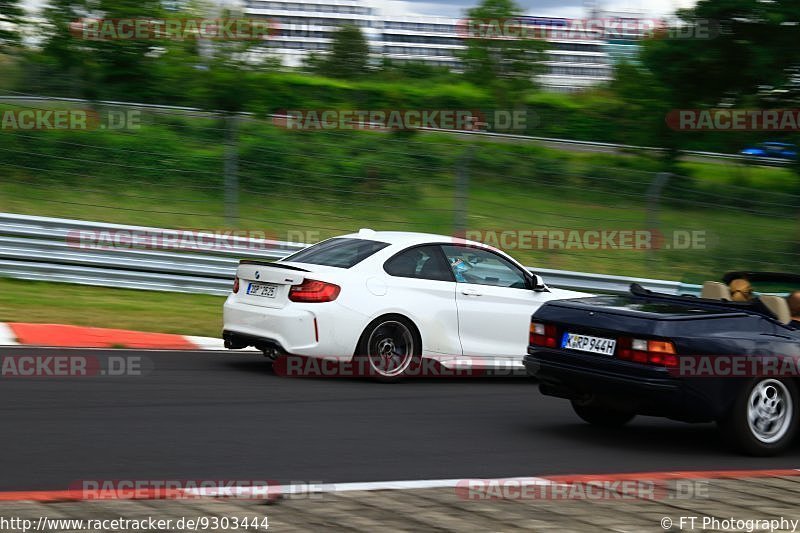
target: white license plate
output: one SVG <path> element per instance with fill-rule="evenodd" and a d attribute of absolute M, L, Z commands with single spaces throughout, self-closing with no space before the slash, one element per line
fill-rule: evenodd
<path fill-rule="evenodd" d="M 256 283 L 251 282 L 248 287 L 247 292 L 248 295 L 258 296 L 262 297 L 275 298 L 276 295 L 277 285 L 272 284 Z"/>
<path fill-rule="evenodd" d="M 616 340 L 612 339 L 602 338 L 571 333 L 565 333 L 562 339 L 561 348 L 605 355 L 609 356 L 613 356 L 616 344 Z"/>

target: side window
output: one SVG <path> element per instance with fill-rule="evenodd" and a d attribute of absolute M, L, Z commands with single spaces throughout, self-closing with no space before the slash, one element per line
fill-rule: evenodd
<path fill-rule="evenodd" d="M 527 288 L 527 279 L 525 275 L 519 268 L 502 257 L 489 251 L 471 247 L 446 245 L 442 247 L 455 277 L 458 282 L 523 289 Z"/>
<path fill-rule="evenodd" d="M 387 261 L 384 265 L 384 270 L 392 276 L 443 281 L 454 281 L 451 271 L 438 247 L 431 245 L 410 248 L 399 253 Z"/>

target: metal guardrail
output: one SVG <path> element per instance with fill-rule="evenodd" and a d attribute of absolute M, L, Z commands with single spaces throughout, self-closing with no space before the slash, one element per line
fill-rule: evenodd
<path fill-rule="evenodd" d="M 225 295 L 229 291 L 239 258 L 279 259 L 301 249 L 302 245 L 264 239 L 255 239 L 201 232 L 191 232 L 191 243 L 185 238 L 188 233 L 175 230 L 0 213 L 0 276 L 22 279 L 65 282 L 126 288 Z M 126 243 L 126 237 L 144 236 L 151 242 L 171 243 L 170 250 L 137 248 Z M 98 237 L 103 242 L 122 242 L 120 246 L 98 246 Z"/>
<path fill-rule="evenodd" d="M 688 294 L 699 296 L 702 289 L 701 285 L 687 284 L 675 281 L 668 281 L 643 278 L 555 270 L 536 268 L 535 272 L 543 277 L 549 286 L 591 292 L 618 294 L 627 293 L 631 284 L 636 283 L 652 291 L 673 295 Z"/>
<path fill-rule="evenodd" d="M 29 280 L 73 283 L 123 288 L 222 295 L 228 294 L 239 258 L 259 258 L 277 260 L 301 249 L 306 245 L 264 239 L 256 239 L 210 233 L 191 232 L 191 243 L 186 240 L 187 232 L 157 228 L 0 213 L 0 276 Z M 543 277 L 549 286 L 592 292 L 624 294 L 631 283 L 638 283 L 651 290 L 672 294 L 699 294 L 700 286 L 683 284 L 678 282 L 535 268 L 535 272 Z M 170 243 L 170 250 L 129 247 L 135 236 L 147 236 L 148 242 Z M 120 242 L 121 246 L 99 246 L 104 242 Z"/>

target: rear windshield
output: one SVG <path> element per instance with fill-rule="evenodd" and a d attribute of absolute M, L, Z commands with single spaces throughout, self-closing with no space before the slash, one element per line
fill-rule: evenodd
<path fill-rule="evenodd" d="M 349 268 L 359 263 L 389 245 L 388 243 L 362 239 L 348 238 L 334 238 L 317 244 L 296 253 L 282 260 L 282 261 L 302 263 L 344 268 Z"/>

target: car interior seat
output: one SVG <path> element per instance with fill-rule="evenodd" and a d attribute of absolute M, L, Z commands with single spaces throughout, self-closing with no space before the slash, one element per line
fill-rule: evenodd
<path fill-rule="evenodd" d="M 729 287 L 723 283 L 714 281 L 706 281 L 703 285 L 701 295 L 702 298 L 716 300 L 731 300 L 731 293 Z"/>
<path fill-rule="evenodd" d="M 774 295 L 762 295 L 758 298 L 776 318 L 783 324 L 788 324 L 792 319 L 790 309 L 788 303 L 785 298 Z"/>
<path fill-rule="evenodd" d="M 418 263 L 418 255 L 405 254 L 396 258 L 392 263 L 392 274 L 396 276 L 409 277 L 416 277 L 416 271 Z"/>
<path fill-rule="evenodd" d="M 447 281 L 451 281 L 451 273 L 449 267 L 441 261 L 440 261 L 435 257 L 429 257 L 425 262 L 419 273 L 419 277 L 427 279 Z"/>

